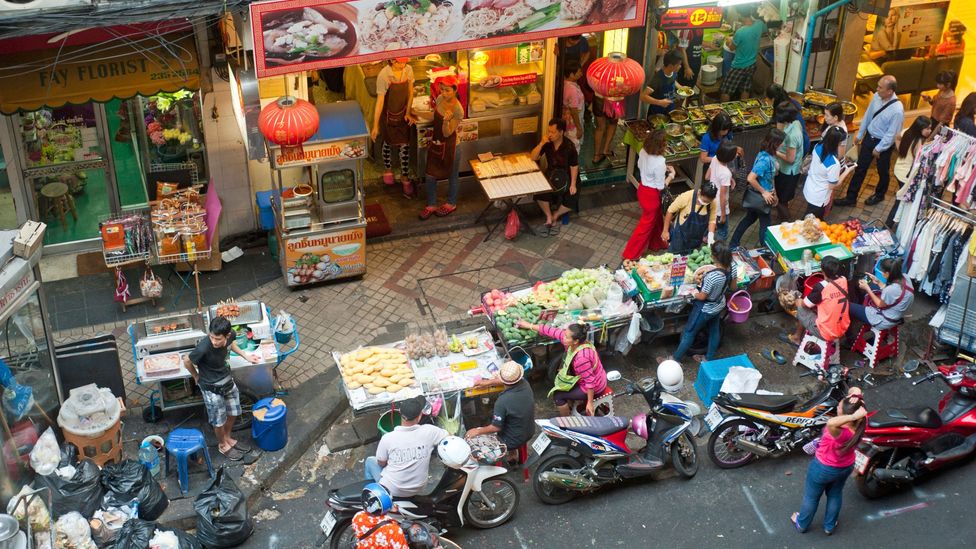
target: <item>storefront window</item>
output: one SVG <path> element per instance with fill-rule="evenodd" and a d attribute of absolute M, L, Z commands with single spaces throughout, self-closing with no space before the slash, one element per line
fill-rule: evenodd
<path fill-rule="evenodd" d="M 7 171 L 7 164 L 1 149 L 0 151 L 0 229 L 13 229 L 19 227 L 12 191 Z"/>
<path fill-rule="evenodd" d="M 137 116 L 131 107 L 136 100 L 113 100 L 106 103 L 106 116 L 109 128 L 109 136 L 121 208 L 135 208 L 147 206 L 147 200 L 145 169 L 140 151 L 140 133 L 135 123 L 141 123 L 141 116 Z"/>
<path fill-rule="evenodd" d="M 70 105 L 55 109 L 43 109 L 23 114 L 21 118 L 21 135 L 24 146 L 26 168 L 39 167 L 70 162 L 100 160 L 103 154 L 98 142 L 93 104 L 89 103 L 82 105 Z"/>
<path fill-rule="evenodd" d="M 29 175 L 27 179 L 28 188 L 33 190 L 39 219 L 49 225 L 44 235 L 44 244 L 49 245 L 96 238 L 99 234 L 99 222 L 107 218 L 111 212 L 111 207 L 106 170 L 102 167 L 62 171 L 48 175 Z"/>
<path fill-rule="evenodd" d="M 19 486 L 30 482 L 34 476 L 28 461 L 29 452 L 37 438 L 48 426 L 39 410 L 43 410 L 48 417 L 54 417 L 58 404 L 58 397 L 37 294 L 36 291 L 23 305 L 0 325 L 0 353 L 19 389 L 14 392 L 22 398 L 27 394 L 23 388 L 29 389 L 36 406 L 29 406 L 14 402 L 4 402 L 4 416 L 8 428 L 0 432 L 0 438 L 4 451 L 4 475 L 0 475 L 0 500 L 6 501 L 17 492 Z"/>
<path fill-rule="evenodd" d="M 140 104 L 147 142 L 148 157 L 151 170 L 153 165 L 164 164 L 191 163 L 196 165 L 198 179 L 204 181 L 207 175 L 206 170 L 201 119 L 201 98 L 198 91 L 181 90 L 173 93 L 162 93 L 146 98 L 138 98 L 134 102 Z"/>
<path fill-rule="evenodd" d="M 542 100 L 544 65 L 544 42 L 530 42 L 517 45 L 483 50 L 467 50 L 459 53 L 459 64 L 463 70 L 467 71 L 471 91 L 468 103 L 468 116 L 475 117 L 480 113 L 491 112 L 516 106 L 540 104 Z"/>

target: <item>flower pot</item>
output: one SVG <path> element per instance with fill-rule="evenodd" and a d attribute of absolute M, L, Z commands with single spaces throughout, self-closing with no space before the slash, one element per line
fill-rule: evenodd
<path fill-rule="evenodd" d="M 177 144 L 171 144 L 167 143 L 162 145 L 157 146 L 157 152 L 161 161 L 168 163 L 186 159 L 186 151 L 185 146 Z"/>

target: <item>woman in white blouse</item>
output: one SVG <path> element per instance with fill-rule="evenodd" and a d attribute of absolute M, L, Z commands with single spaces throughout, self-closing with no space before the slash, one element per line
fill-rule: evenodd
<path fill-rule="evenodd" d="M 625 247 L 622 257 L 627 260 L 637 260 L 648 250 L 662 250 L 668 247 L 662 238 L 663 220 L 661 204 L 661 193 L 671 183 L 675 176 L 674 168 L 667 165 L 664 157 L 667 135 L 663 130 L 655 130 L 646 138 L 638 156 L 637 164 L 641 180 L 637 192 L 637 196 L 642 212 L 640 219 Z"/>

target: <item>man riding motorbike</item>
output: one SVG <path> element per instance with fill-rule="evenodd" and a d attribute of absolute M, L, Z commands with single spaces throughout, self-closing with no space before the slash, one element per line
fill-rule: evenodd
<path fill-rule="evenodd" d="M 419 494 L 427 483 L 430 459 L 433 451 L 442 440 L 450 435 L 447 431 L 435 425 L 419 425 L 426 401 L 421 395 L 401 402 L 398 407 L 402 423 L 391 432 L 384 435 L 379 442 L 375 457 L 367 457 L 364 464 L 366 480 L 374 480 L 388 489 L 391 494 L 397 497 L 408 497 Z"/>

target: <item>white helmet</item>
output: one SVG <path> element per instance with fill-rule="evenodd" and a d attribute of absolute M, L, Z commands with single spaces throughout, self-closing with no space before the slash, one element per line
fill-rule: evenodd
<path fill-rule="evenodd" d="M 657 372 L 657 379 L 663 389 L 670 393 L 678 392 L 683 386 L 683 371 L 681 366 L 677 361 L 669 359 L 662 362 L 658 365 Z"/>
<path fill-rule="evenodd" d="M 449 436 L 440 442 L 437 447 L 437 451 L 440 458 L 448 467 L 458 468 L 465 464 L 469 458 L 471 453 L 471 449 L 468 443 L 462 438 L 455 436 Z"/>

